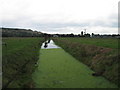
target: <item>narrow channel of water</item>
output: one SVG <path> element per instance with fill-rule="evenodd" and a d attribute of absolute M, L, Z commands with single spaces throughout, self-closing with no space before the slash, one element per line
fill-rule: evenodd
<path fill-rule="evenodd" d="M 93 71 L 88 67 L 76 59 L 66 52 L 61 48 L 55 45 L 53 41 L 51 39 L 51 42 L 49 43 L 47 48 L 44 48 L 44 42 L 43 44 L 40 51 L 40 54 L 38 62 L 38 66 L 34 73 L 33 74 L 33 79 L 35 83 L 35 88 L 116 88 L 118 87 L 114 84 L 110 82 L 103 77 L 99 76 L 99 77 L 92 76 Z"/>

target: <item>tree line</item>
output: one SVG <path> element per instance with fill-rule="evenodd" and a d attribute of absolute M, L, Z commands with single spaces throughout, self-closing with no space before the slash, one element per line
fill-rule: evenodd
<path fill-rule="evenodd" d="M 36 31 L 34 31 L 30 29 L 24 29 L 12 28 L 0 28 L 1 29 L 2 29 L 2 37 L 85 37 L 100 38 L 120 38 L 120 34 L 111 34 L 113 35 L 108 34 L 100 35 L 101 34 L 97 34 L 91 33 L 93 34 L 85 33 L 82 31 L 81 30 L 81 34 L 72 34 L 74 33 L 68 34 L 49 34 Z"/>
<path fill-rule="evenodd" d="M 42 37 L 43 35 L 43 33 L 37 31 L 33 31 L 30 29 L 24 29 L 12 28 L 0 28 L 1 29 L 2 29 L 2 37 Z"/>

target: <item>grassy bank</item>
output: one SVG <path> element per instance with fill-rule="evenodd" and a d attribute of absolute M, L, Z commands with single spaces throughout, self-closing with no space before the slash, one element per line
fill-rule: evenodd
<path fill-rule="evenodd" d="M 3 88 L 17 88 L 28 87 L 32 87 L 33 85 L 31 75 L 33 71 L 35 68 L 35 63 L 37 62 L 39 54 L 39 50 L 43 41 L 43 38 L 3 38 L 2 43 L 3 41 L 2 50 L 3 54 L 2 56 L 3 76 Z"/>
<path fill-rule="evenodd" d="M 118 56 L 119 56 L 117 50 L 118 52 L 117 47 L 118 49 L 117 44 L 118 43 L 114 43 L 118 41 L 116 40 L 110 39 L 106 40 L 108 39 L 98 39 L 82 38 L 55 38 L 53 39 L 57 45 L 61 46 L 64 50 L 68 52 L 77 59 L 87 65 L 98 74 L 98 75 L 103 76 L 112 82 L 118 85 Z M 99 42 L 99 46 L 98 44 Z"/>

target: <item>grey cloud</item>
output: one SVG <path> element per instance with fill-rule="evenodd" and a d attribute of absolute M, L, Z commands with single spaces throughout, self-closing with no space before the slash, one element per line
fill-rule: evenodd
<path fill-rule="evenodd" d="M 53 20 L 53 22 L 49 22 L 48 24 L 48 22 L 44 22 L 44 23 L 41 21 L 36 21 L 32 20 L 32 18 L 25 16 L 27 17 L 22 17 L 22 16 L 13 20 L 3 20 L 1 25 L 0 24 L 0 28 L 1 26 L 3 27 L 8 27 L 23 28 L 29 28 L 34 30 L 43 31 L 48 32 L 46 31 L 51 32 L 68 32 L 73 30 L 66 31 L 64 30 L 68 27 L 74 28 L 77 29 L 75 28 L 89 27 L 87 28 L 91 27 L 95 27 L 99 26 L 102 27 L 117 28 L 118 26 L 117 18 L 117 14 L 111 14 L 108 18 L 104 19 L 103 20 L 99 18 L 99 21 L 98 19 L 86 21 L 82 22 L 83 21 L 79 22 L 74 23 L 76 22 L 69 22 L 67 23 L 63 22 L 63 23 L 58 21 L 56 24 Z"/>

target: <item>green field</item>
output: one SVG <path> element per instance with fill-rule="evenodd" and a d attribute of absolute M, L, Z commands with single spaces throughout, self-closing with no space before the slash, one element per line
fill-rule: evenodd
<path fill-rule="evenodd" d="M 32 41 L 34 43 L 38 43 L 36 42 L 40 39 L 34 38 L 3 38 L 2 40 L 3 44 L 5 42 L 7 45 L 8 46 L 2 45 L 2 52 L 3 56 L 10 53 L 14 53 L 17 52 L 17 51 L 22 49 L 32 44 Z"/>
<path fill-rule="evenodd" d="M 72 38 L 58 38 L 62 40 L 74 42 L 82 44 L 93 45 L 103 47 L 109 48 L 118 49 L 119 48 L 118 45 L 118 40 L 120 39 L 112 38 L 74 38 L 70 37 Z"/>
<path fill-rule="evenodd" d="M 16 88 L 21 87 L 29 87 L 29 85 L 27 86 L 27 85 L 25 86 L 25 84 L 29 84 L 30 81 L 31 82 L 32 82 L 31 75 L 31 74 L 35 68 L 35 66 L 34 66 L 38 59 L 39 54 L 39 50 L 43 41 L 43 38 L 3 38 L 2 43 L 3 41 L 2 50 L 3 54 L 2 55 L 2 62 L 3 66 L 2 64 L 3 72 L 3 87 L 18 87 Z M 6 46 L 5 44 L 6 42 Z"/>

